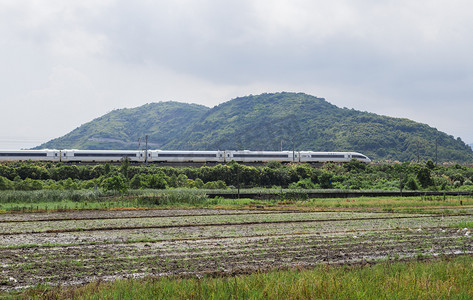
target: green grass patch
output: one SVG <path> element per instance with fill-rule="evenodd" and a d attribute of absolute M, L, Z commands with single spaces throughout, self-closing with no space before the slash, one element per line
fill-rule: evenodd
<path fill-rule="evenodd" d="M 293 208 L 323 208 L 369 210 L 375 209 L 385 212 L 422 212 L 445 213 L 438 209 L 453 209 L 466 208 L 465 213 L 471 213 L 468 206 L 473 206 L 473 199 L 465 197 L 450 197 L 444 200 L 443 197 L 431 197 L 427 199 L 420 197 L 399 198 L 395 197 L 364 197 L 342 198 L 307 199 L 307 193 L 296 190 L 276 190 L 281 197 L 270 200 L 252 200 L 247 198 L 237 199 L 227 199 L 220 197 L 215 197 L 206 190 L 192 189 L 171 189 L 163 190 L 142 189 L 138 190 L 130 190 L 125 194 L 120 194 L 98 190 L 49 190 L 27 191 L 0 191 L 0 213 L 11 212 L 43 211 L 81 209 L 103 209 L 143 207 L 148 208 L 181 207 L 190 208 L 194 207 L 221 208 L 242 208 L 252 205 L 259 205 L 272 206 L 280 204 Z M 255 189 L 247 191 L 259 191 L 264 197 L 265 191 Z"/>
<path fill-rule="evenodd" d="M 449 197 L 449 199 L 445 200 L 438 198 L 426 200 L 421 197 L 408 197 L 404 198 L 392 197 L 356 197 L 354 198 L 344 198 L 322 199 L 311 199 L 308 201 L 302 202 L 301 205 L 309 207 L 333 207 L 356 208 L 388 208 L 431 207 L 436 207 L 444 206 L 453 207 L 465 205 L 473 205 L 473 199 Z"/>
<path fill-rule="evenodd" d="M 473 228 L 473 221 L 461 221 L 461 222 L 454 224 L 453 224 L 448 227 L 455 228 L 469 228 L 469 229 Z"/>
<path fill-rule="evenodd" d="M 75 202 L 84 201 L 96 200 L 102 197 L 110 196 L 112 194 L 107 194 L 100 190 L 39 190 L 35 191 L 0 191 L 0 204 L 3 205 L 10 203 L 29 203 L 34 204 L 44 202 L 54 202 L 71 201 Z"/>
<path fill-rule="evenodd" d="M 55 211 L 97 209 L 136 208 L 155 208 L 178 207 L 191 208 L 212 207 L 239 208 L 261 202 L 248 199 L 226 199 L 218 197 L 215 198 L 207 196 L 205 192 L 193 189 L 175 189 L 171 190 L 135 190 L 131 191 L 125 195 L 110 193 L 105 193 L 99 190 L 93 191 L 62 190 L 60 191 L 53 190 L 27 191 L 0 191 L 0 213 L 20 212 Z"/>
<path fill-rule="evenodd" d="M 97 282 L 78 287 L 38 287 L 19 293 L 2 295 L 6 297 L 30 298 L 65 299 L 69 298 L 80 299 L 447 299 L 471 299 L 473 295 L 473 256 L 459 256 L 454 258 L 446 258 L 428 261 L 396 262 L 389 261 L 367 266 L 335 266 L 321 265 L 309 270 L 293 269 L 285 271 L 262 272 L 232 277 L 174 278 L 148 278 L 137 280 L 117 280 L 113 282 Z"/>

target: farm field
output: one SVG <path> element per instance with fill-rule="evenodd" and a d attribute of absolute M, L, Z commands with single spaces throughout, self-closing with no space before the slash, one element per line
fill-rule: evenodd
<path fill-rule="evenodd" d="M 41 285 L 63 286 L 124 278 L 139 278 L 171 275 L 201 277 L 205 276 L 245 274 L 258 270 L 262 271 L 280 268 L 311 267 L 323 264 L 339 265 L 392 260 L 407 260 L 420 258 L 473 253 L 473 241 L 470 230 L 459 225 L 472 223 L 471 207 L 462 207 L 462 213 L 453 210 L 450 214 L 434 213 L 421 213 L 338 211 L 310 211 L 294 206 L 284 210 L 274 208 L 242 209 L 225 210 L 221 209 L 188 209 L 98 210 L 78 210 L 65 212 L 9 213 L 0 214 L 0 253 L 2 269 L 0 276 L 0 290 L 7 291 Z"/>

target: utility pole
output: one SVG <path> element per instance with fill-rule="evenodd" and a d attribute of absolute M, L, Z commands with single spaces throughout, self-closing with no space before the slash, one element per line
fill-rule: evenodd
<path fill-rule="evenodd" d="M 294 136 L 292 139 L 293 153 L 293 162 L 295 162 L 295 149 Z"/>
<path fill-rule="evenodd" d="M 238 199 L 240 199 L 240 168 L 238 164 L 237 165 L 237 173 L 238 189 Z"/>
<path fill-rule="evenodd" d="M 400 173 L 400 192 L 402 198 L 403 183 L 402 182 L 402 173 Z"/>
<path fill-rule="evenodd" d="M 437 167 L 438 159 L 438 136 L 435 141 L 435 164 Z"/>
<path fill-rule="evenodd" d="M 421 142 L 417 141 L 417 163 L 421 162 L 420 161 L 420 143 Z"/>
<path fill-rule="evenodd" d="M 145 161 L 147 164 L 148 158 L 148 135 L 146 135 L 145 138 L 145 153 L 146 157 Z"/>

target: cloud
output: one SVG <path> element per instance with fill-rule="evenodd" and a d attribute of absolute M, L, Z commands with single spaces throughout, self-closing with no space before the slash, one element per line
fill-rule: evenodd
<path fill-rule="evenodd" d="M 375 1 L 371 0 L 352 1 L 266 0 L 217 1 L 213 0 L 137 1 L 110 0 L 98 1 L 29 0 L 0 3 L 0 65 L 0 79 L 6 83 L 0 94 L 0 104 L 9 106 L 18 114 L 36 109 L 58 117 L 41 119 L 31 115 L 35 123 L 35 135 L 54 136 L 68 132 L 78 125 L 115 108 L 137 106 L 151 101 L 168 100 L 195 102 L 211 106 L 238 96 L 276 91 L 301 91 L 325 98 L 336 105 L 390 115 L 410 118 L 433 126 L 468 141 L 473 141 L 469 128 L 473 125 L 468 112 L 472 110 L 473 82 L 471 53 L 473 46 L 473 20 L 470 15 L 473 4 L 466 0 Z M 0 122 L 2 128 L 19 123 L 9 117 Z M 55 108 L 40 108 L 39 102 L 54 103 Z M 75 104 L 75 113 L 70 117 L 68 104 Z M 61 130 L 51 129 L 56 121 L 62 122 Z"/>

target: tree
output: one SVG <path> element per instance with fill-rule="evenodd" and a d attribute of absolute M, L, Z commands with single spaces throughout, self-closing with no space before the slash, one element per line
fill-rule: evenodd
<path fill-rule="evenodd" d="M 327 188 L 331 188 L 331 186 L 332 174 L 328 172 L 325 171 L 321 173 L 318 179 L 321 187 L 322 188 L 326 189 Z"/>
<path fill-rule="evenodd" d="M 344 165 L 345 169 L 350 172 L 361 172 L 365 170 L 366 168 L 366 164 L 356 159 L 351 159 L 351 161 L 350 161 Z"/>
<path fill-rule="evenodd" d="M 194 182 L 195 189 L 196 188 L 201 189 L 204 185 L 203 181 L 199 178 L 196 178 Z"/>
<path fill-rule="evenodd" d="M 149 175 L 145 178 L 147 179 L 146 182 L 148 188 L 157 189 L 166 189 L 168 186 L 167 182 L 165 179 L 165 175 L 162 173 L 158 173 L 156 174 Z"/>
<path fill-rule="evenodd" d="M 433 185 L 433 181 L 431 177 L 431 173 L 430 169 L 426 167 L 421 167 L 417 172 L 417 178 L 422 187 L 425 188 L 429 186 Z"/>
<path fill-rule="evenodd" d="M 123 177 L 121 176 L 116 175 L 116 176 L 109 177 L 107 178 L 102 182 L 102 186 L 105 191 L 113 191 L 122 193 L 126 193 L 128 189 L 128 187 Z"/>
<path fill-rule="evenodd" d="M 405 186 L 410 190 L 417 190 L 419 189 L 419 185 L 416 179 L 417 178 L 412 177 L 409 177 L 407 181 Z"/>
<path fill-rule="evenodd" d="M 179 174 L 176 181 L 176 187 L 179 187 L 184 188 L 188 187 L 188 177 L 184 174 Z"/>
<path fill-rule="evenodd" d="M 433 170 L 435 167 L 435 165 L 433 161 L 432 160 L 428 160 L 426 163 L 426 167 L 431 170 Z"/>
<path fill-rule="evenodd" d="M 122 161 L 120 169 L 121 174 L 123 175 L 126 180 L 128 180 L 128 171 L 130 164 L 129 158 L 127 157 L 125 157 Z"/>
<path fill-rule="evenodd" d="M 131 180 L 130 181 L 130 188 L 134 189 L 138 189 L 142 188 L 143 184 L 143 176 L 139 174 L 135 174 Z"/>
<path fill-rule="evenodd" d="M 0 190 L 9 190 L 13 189 L 13 185 L 11 181 L 6 178 L 2 176 L 0 176 Z"/>

